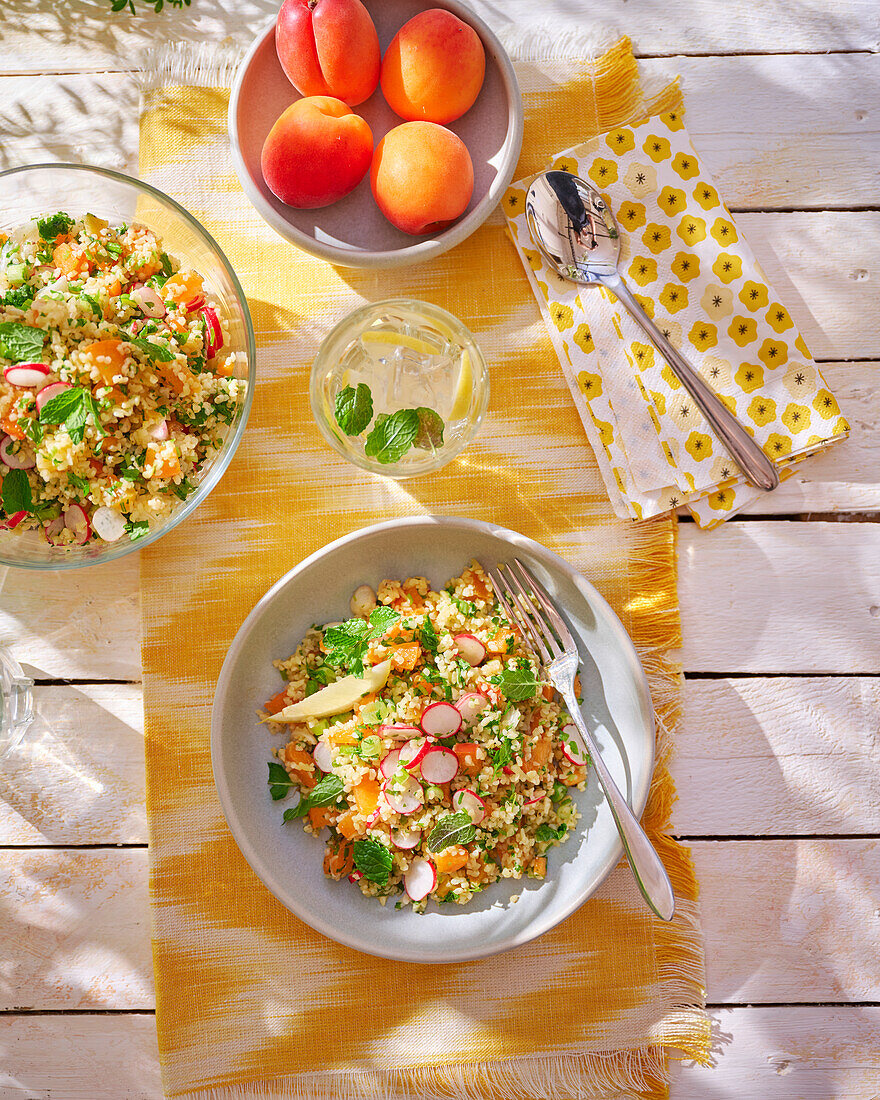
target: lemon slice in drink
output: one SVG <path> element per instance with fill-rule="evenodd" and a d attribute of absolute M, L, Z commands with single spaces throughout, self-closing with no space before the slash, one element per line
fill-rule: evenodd
<path fill-rule="evenodd" d="M 473 367 L 470 356 L 467 350 L 463 350 L 460 368 L 453 405 L 448 418 L 449 421 L 455 421 L 466 417 L 470 408 L 473 391 Z"/>
<path fill-rule="evenodd" d="M 360 339 L 363 344 L 382 344 L 390 347 L 399 346 L 406 347 L 420 354 L 433 356 L 437 354 L 437 350 L 426 342 L 417 338 L 404 334 L 378 330 L 367 330 L 361 334 Z"/>

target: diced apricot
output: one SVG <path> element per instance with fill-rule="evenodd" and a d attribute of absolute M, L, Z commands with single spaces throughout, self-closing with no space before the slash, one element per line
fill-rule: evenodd
<path fill-rule="evenodd" d="M 315 830 L 319 830 L 333 823 L 336 816 L 336 811 L 331 807 L 312 807 L 308 812 L 309 819 L 312 826 Z"/>
<path fill-rule="evenodd" d="M 353 847 L 350 839 L 346 839 L 337 849 L 329 845 L 325 851 L 324 864 L 324 872 L 329 876 L 338 879 L 351 872 L 354 866 Z"/>
<path fill-rule="evenodd" d="M 287 764 L 287 770 L 295 776 L 302 786 L 310 789 L 315 786 L 317 781 L 314 774 L 314 764 L 312 755 L 303 750 L 287 747 L 284 751 L 284 758 Z"/>
<path fill-rule="evenodd" d="M 166 300 L 170 300 L 180 303 L 185 303 L 191 301 L 203 292 L 203 278 L 195 272 L 179 272 L 168 278 L 163 289 L 163 296 Z"/>
<path fill-rule="evenodd" d="M 95 364 L 102 379 L 106 385 L 111 385 L 114 376 L 122 373 L 122 368 L 127 355 L 122 349 L 122 342 L 116 338 L 111 338 L 91 343 L 81 349 L 83 353 L 89 355 Z"/>
<path fill-rule="evenodd" d="M 489 653 L 498 654 L 507 654 L 509 646 L 515 639 L 513 631 L 509 629 L 501 629 L 486 641 L 486 647 Z"/>
<path fill-rule="evenodd" d="M 112 297 L 118 297 L 122 292 L 122 285 L 119 279 L 114 279 L 107 287 L 108 294 Z"/>
<path fill-rule="evenodd" d="M 411 671 L 416 667 L 420 660 L 421 656 L 421 646 L 417 643 L 414 642 L 401 645 L 394 648 L 391 654 L 391 668 L 400 671 Z"/>
<path fill-rule="evenodd" d="M 215 358 L 209 359 L 207 365 L 208 369 L 220 377 L 233 377 L 235 369 L 235 361 L 231 356 L 227 356 L 223 361 L 219 361 Z"/>
<path fill-rule="evenodd" d="M 287 706 L 286 689 L 282 689 L 268 701 L 264 704 L 264 710 L 269 714 L 275 714 L 282 710 Z"/>
<path fill-rule="evenodd" d="M 60 269 L 66 277 L 75 277 L 89 272 L 89 262 L 80 248 L 75 248 L 69 243 L 62 243 L 53 249 L 53 262 L 56 268 Z"/>
<path fill-rule="evenodd" d="M 181 394 L 187 384 L 193 385 L 195 381 L 193 374 L 187 366 L 176 361 L 170 362 L 161 362 L 157 361 L 153 363 L 153 368 L 164 384 L 176 393 Z"/>
<path fill-rule="evenodd" d="M 480 599 L 487 599 L 491 593 L 485 577 L 477 573 L 472 568 L 466 568 L 462 574 L 461 578 L 465 585 L 473 588 L 473 594 Z"/>
<path fill-rule="evenodd" d="M 181 470 L 179 459 L 176 452 L 170 454 L 160 453 L 161 444 L 149 443 L 146 450 L 146 464 L 153 467 L 153 477 L 168 480 L 180 474 Z"/>
<path fill-rule="evenodd" d="M 354 822 L 355 815 L 353 811 L 349 811 L 339 817 L 336 823 L 337 830 L 345 837 L 350 839 L 358 835 L 358 829 Z"/>
<path fill-rule="evenodd" d="M 467 864 L 469 857 L 469 853 L 468 849 L 462 846 L 453 846 L 433 856 L 436 869 L 439 874 L 452 872 L 461 869 Z"/>
<path fill-rule="evenodd" d="M 354 706 L 354 710 L 355 714 L 358 714 L 362 708 L 375 701 L 378 693 L 372 692 L 360 699 Z"/>
<path fill-rule="evenodd" d="M 376 808 L 380 791 L 380 787 L 377 781 L 365 778 L 353 788 L 353 794 L 359 813 L 363 815 L 370 815 Z"/>
<path fill-rule="evenodd" d="M 554 690 L 552 685 L 544 685 L 541 690 L 541 694 L 545 701 L 552 701 L 554 694 Z"/>
<path fill-rule="evenodd" d="M 23 440 L 27 438 L 26 434 L 19 424 L 18 420 L 12 419 L 9 415 L 5 415 L 0 418 L 0 426 L 6 434 L 17 440 Z"/>
<path fill-rule="evenodd" d="M 346 730 L 340 730 L 336 731 L 331 731 L 328 735 L 328 739 L 334 746 L 353 745 L 358 743 L 358 739 L 354 731 Z"/>
<path fill-rule="evenodd" d="M 476 775 L 480 772 L 485 754 L 483 748 L 475 743 L 465 743 L 453 744 L 453 750 L 459 758 L 460 769 L 466 774 L 472 776 Z"/>
<path fill-rule="evenodd" d="M 525 760 L 523 766 L 525 771 L 542 768 L 549 762 L 552 751 L 552 744 L 550 738 L 544 737 L 537 740 L 530 746 L 529 754 Z"/>
<path fill-rule="evenodd" d="M 582 695 L 582 685 L 580 675 L 579 673 L 575 675 L 573 683 L 573 687 L 576 697 L 580 698 Z"/>
<path fill-rule="evenodd" d="M 568 787 L 575 786 L 586 778 L 586 767 L 576 767 L 569 773 L 560 777 L 561 782 Z"/>
<path fill-rule="evenodd" d="M 535 877 L 543 879 L 546 875 L 546 857 L 541 856 L 534 859 L 530 870 Z"/>

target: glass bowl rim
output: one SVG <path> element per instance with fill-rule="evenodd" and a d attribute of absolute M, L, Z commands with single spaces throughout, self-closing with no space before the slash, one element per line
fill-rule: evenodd
<path fill-rule="evenodd" d="M 138 540 L 106 544 L 107 550 L 89 560 L 60 557 L 58 561 L 45 562 L 12 560 L 6 556 L 0 545 L 0 565 L 38 571 L 59 571 L 105 564 L 146 548 L 188 518 L 218 484 L 229 465 L 243 437 L 252 405 L 256 380 L 256 339 L 246 294 L 227 256 L 214 237 L 195 216 L 169 195 L 137 177 L 109 168 L 93 165 L 59 161 L 15 166 L 0 171 L 0 180 L 20 174 L 48 169 L 71 170 L 108 178 L 134 190 L 147 193 L 165 203 L 204 240 L 215 254 L 229 277 L 242 310 L 248 359 L 247 387 L 238 423 L 195 493 L 170 515 L 161 527 Z"/>
<path fill-rule="evenodd" d="M 472 330 L 457 316 L 444 308 L 424 299 L 404 296 L 396 296 L 373 302 L 364 302 L 347 313 L 335 323 L 322 339 L 311 365 L 309 383 L 309 397 L 312 414 L 321 435 L 330 447 L 346 461 L 372 474 L 396 480 L 407 480 L 432 474 L 443 468 L 460 455 L 473 441 L 488 410 L 490 397 L 490 382 L 488 366 L 483 352 Z M 475 411 L 464 438 L 439 464 L 406 474 L 393 473 L 380 469 L 368 459 L 360 459 L 343 451 L 329 425 L 321 405 L 324 365 L 327 356 L 341 329 L 356 319 L 367 316 L 372 312 L 388 306 L 427 307 L 428 317 L 433 312 L 454 331 L 461 335 L 480 370 L 474 372 L 474 385 L 480 385 L 481 390 Z"/>

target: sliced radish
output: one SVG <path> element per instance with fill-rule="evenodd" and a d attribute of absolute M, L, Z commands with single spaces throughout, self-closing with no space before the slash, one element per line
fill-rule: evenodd
<path fill-rule="evenodd" d="M 332 771 L 332 752 L 328 743 L 324 741 L 319 741 L 316 746 L 313 752 L 313 759 L 322 772 L 329 773 Z"/>
<path fill-rule="evenodd" d="M 121 513 L 111 507 L 101 506 L 95 510 L 91 518 L 91 524 L 98 536 L 107 542 L 115 542 L 125 534 L 126 522 Z"/>
<path fill-rule="evenodd" d="M 87 542 L 91 531 L 89 518 L 84 508 L 78 504 L 72 504 L 63 512 L 66 527 L 73 533 L 76 543 L 81 545 Z"/>
<path fill-rule="evenodd" d="M 449 782 L 454 778 L 459 769 L 459 762 L 458 757 L 452 750 L 444 748 L 430 748 L 421 759 L 420 768 L 423 778 L 428 782 L 434 784 L 441 784 Z"/>
<path fill-rule="evenodd" d="M 37 411 L 40 412 L 46 403 L 53 398 L 67 389 L 71 388 L 69 384 L 64 382 L 56 382 L 45 386 L 36 394 L 36 403 Z"/>
<path fill-rule="evenodd" d="M 363 876 L 363 872 L 359 870 L 354 870 L 349 874 L 348 878 L 349 882 L 353 883 L 357 883 Z"/>
<path fill-rule="evenodd" d="M 459 711 L 452 704 L 444 702 L 436 702 L 429 705 L 422 714 L 420 721 L 422 730 L 431 737 L 445 737 L 457 733 L 462 726 L 462 717 Z"/>
<path fill-rule="evenodd" d="M 394 749 L 389 752 L 381 761 L 379 765 L 379 770 L 385 779 L 391 779 L 398 766 L 398 762 L 400 755 L 400 750 Z"/>
<path fill-rule="evenodd" d="M 209 306 L 205 306 L 202 310 L 202 314 L 206 321 L 205 354 L 207 358 L 212 358 L 223 346 L 224 342 L 219 319 L 215 310 Z"/>
<path fill-rule="evenodd" d="M 462 789 L 455 792 L 452 799 L 453 810 L 466 812 L 474 825 L 478 824 L 486 817 L 487 809 L 485 801 L 471 789 Z"/>
<path fill-rule="evenodd" d="M 58 516 L 44 526 L 44 533 L 47 540 L 51 545 L 55 546 L 62 545 L 63 541 L 61 537 L 62 533 L 67 529 L 63 516 Z"/>
<path fill-rule="evenodd" d="M 536 804 L 543 802 L 546 795 L 542 794 L 536 797 L 529 800 L 524 803 L 524 807 Z"/>
<path fill-rule="evenodd" d="M 414 848 L 418 845 L 421 836 L 421 832 L 417 829 L 410 827 L 408 828 L 400 828 L 392 831 L 390 835 L 392 841 L 395 846 L 401 849 L 408 850 Z"/>
<path fill-rule="evenodd" d="M 414 777 L 410 776 L 405 783 L 400 785 L 387 781 L 383 789 L 384 798 L 393 811 L 404 816 L 413 813 L 424 804 L 424 792 L 422 786 Z"/>
<path fill-rule="evenodd" d="M 399 751 L 398 756 L 400 764 L 409 771 L 413 770 L 420 765 L 431 744 L 430 740 L 425 737 L 409 740 Z"/>
<path fill-rule="evenodd" d="M 25 511 L 19 511 L 10 516 L 2 526 L 6 529 L 11 530 L 17 527 L 26 517 L 28 513 Z"/>
<path fill-rule="evenodd" d="M 17 451 L 12 449 L 21 446 L 18 441 L 7 435 L 0 444 L 0 459 L 9 469 L 32 469 L 35 465 L 35 458 L 33 452 L 28 448 L 23 448 Z"/>
<path fill-rule="evenodd" d="M 435 867 L 429 860 L 418 858 L 412 862 L 404 877 L 404 884 L 406 892 L 410 899 L 417 902 L 425 898 L 436 887 L 437 877 Z"/>
<path fill-rule="evenodd" d="M 485 659 L 487 652 L 485 645 L 474 635 L 470 633 L 462 633 L 454 636 L 453 640 L 462 658 L 472 667 L 476 667 Z"/>
<path fill-rule="evenodd" d="M 151 428 L 149 433 L 152 438 L 158 441 L 164 441 L 168 439 L 170 434 L 169 425 L 167 420 L 163 419 L 156 424 Z"/>
<path fill-rule="evenodd" d="M 4 369 L 4 377 L 9 384 L 22 388 L 33 388 L 45 384 L 46 377 L 51 373 L 51 368 L 44 364 L 33 362 L 19 363 Z"/>
<path fill-rule="evenodd" d="M 160 318 L 166 315 L 166 306 L 160 295 L 153 288 L 142 285 L 132 291 L 130 296 L 137 304 L 145 315 L 150 318 Z"/>
<path fill-rule="evenodd" d="M 371 827 L 379 820 L 380 816 L 380 810 L 378 806 L 370 815 L 365 821 L 365 824 L 367 828 Z"/>
<path fill-rule="evenodd" d="M 455 707 L 459 712 L 465 725 L 470 726 L 474 724 L 479 716 L 487 710 L 491 704 L 488 696 L 481 692 L 471 692 L 463 695 L 456 701 Z"/>
<path fill-rule="evenodd" d="M 191 313 L 201 309 L 205 305 L 206 299 L 204 294 L 198 294 L 184 304 L 184 309 L 187 313 Z"/>
<path fill-rule="evenodd" d="M 422 736 L 422 730 L 415 726 L 407 725 L 380 725 L 379 732 L 382 736 L 397 740 L 409 740 L 413 738 Z"/>
<path fill-rule="evenodd" d="M 566 759 L 571 763 L 577 766 L 585 766 L 588 762 L 588 755 L 581 745 L 579 739 L 579 732 L 573 723 L 567 723 L 562 730 L 562 752 Z"/>

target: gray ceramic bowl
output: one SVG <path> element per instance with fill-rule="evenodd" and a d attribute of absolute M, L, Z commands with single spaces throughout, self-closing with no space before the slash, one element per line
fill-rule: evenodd
<path fill-rule="evenodd" d="M 638 814 L 645 808 L 653 766 L 654 736 L 652 706 L 647 682 L 633 645 L 611 608 L 587 580 L 556 555 L 521 534 L 474 520 L 430 516 L 391 521 L 358 531 L 323 548 L 279 580 L 254 608 L 236 635 L 222 668 L 213 709 L 211 745 L 215 780 L 227 822 L 242 852 L 260 879 L 287 908 L 324 935 L 363 952 L 404 961 L 437 963 L 475 959 L 522 945 L 554 927 L 590 897 L 621 856 L 622 848 L 608 808 L 592 775 L 586 791 L 576 795 L 582 815 L 577 831 L 549 854 L 547 879 L 506 880 L 489 887 L 468 906 L 430 904 L 424 914 L 380 906 L 346 881 L 335 882 L 322 874 L 323 845 L 296 825 L 281 826 L 284 803 L 271 801 L 267 787 L 267 763 L 280 740 L 260 725 L 255 711 L 279 688 L 272 660 L 289 657 L 311 623 L 347 619 L 350 595 L 358 584 L 425 574 L 433 586 L 443 586 L 475 557 L 486 565 L 521 557 L 564 610 L 581 644 L 584 713 L 595 730 L 608 767 Z"/>
<path fill-rule="evenodd" d="M 239 67 L 232 89 L 228 120 L 234 167 L 247 196 L 264 220 L 287 240 L 337 265 L 361 268 L 390 268 L 428 260 L 459 243 L 480 227 L 500 200 L 513 176 L 522 143 L 523 115 L 521 96 L 512 63 L 493 31 L 460 0 L 438 0 L 434 4 L 415 0 L 363 0 L 375 22 L 383 53 L 400 27 L 422 9 L 442 6 L 470 24 L 480 36 L 486 52 L 486 75 L 481 93 L 468 113 L 448 125 L 468 146 L 474 165 L 474 193 L 466 212 L 448 229 L 430 237 L 411 237 L 388 223 L 373 199 L 368 175 L 347 197 L 332 205 L 314 210 L 300 210 L 287 206 L 272 194 L 262 177 L 260 157 L 265 137 L 283 110 L 301 97 L 283 72 L 275 51 L 274 20 L 258 37 Z M 367 101 L 353 108 L 371 126 L 375 144 L 402 120 L 392 112 L 378 88 Z"/>

